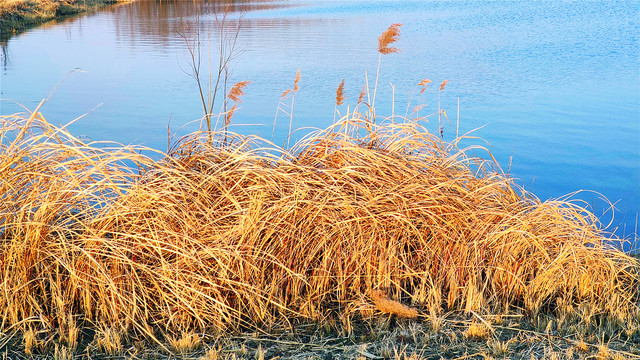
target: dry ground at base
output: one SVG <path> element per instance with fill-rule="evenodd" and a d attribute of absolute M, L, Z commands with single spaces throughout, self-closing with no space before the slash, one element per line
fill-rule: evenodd
<path fill-rule="evenodd" d="M 185 334 L 181 338 L 171 339 L 165 343 L 166 349 L 140 342 L 120 346 L 109 353 L 97 350 L 95 343 L 81 344 L 73 352 L 61 344 L 34 344 L 28 356 L 25 352 L 24 341 L 17 336 L 7 342 L 0 353 L 3 359 L 174 359 L 206 360 L 221 359 L 283 359 L 300 360 L 359 359 L 401 359 L 405 360 L 442 359 L 640 359 L 640 330 L 636 324 L 634 331 L 611 338 L 599 335 L 596 330 L 579 323 L 558 325 L 559 318 L 541 316 L 535 324 L 520 315 L 475 317 L 445 316 L 433 319 L 421 318 L 417 320 L 409 320 L 386 316 L 344 325 L 299 325 L 286 330 L 273 331 L 269 334 L 259 333 L 228 333 L 215 335 Z M 346 333 L 347 328 L 352 330 L 351 334 Z"/>

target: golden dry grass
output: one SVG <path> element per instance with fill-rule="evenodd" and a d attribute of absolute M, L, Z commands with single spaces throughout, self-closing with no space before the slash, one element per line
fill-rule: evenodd
<path fill-rule="evenodd" d="M 563 200 L 543 202 L 517 188 L 509 178 L 492 171 L 489 165 L 444 142 L 414 122 L 377 125 L 361 122 L 357 114 L 308 137 L 289 149 L 279 149 L 258 138 L 231 136 L 227 132 L 190 134 L 181 140 L 158 162 L 139 154 L 136 148 L 83 143 L 61 128 L 49 125 L 40 114 L 2 116 L 0 134 L 0 286 L 1 332 L 23 331 L 27 348 L 34 347 L 33 328 L 60 343 L 61 354 L 76 347 L 79 329 L 94 328 L 98 347 L 109 353 L 117 350 L 126 339 L 144 338 L 182 348 L 185 334 L 245 329 L 267 329 L 294 321 L 325 321 L 334 312 L 350 327 L 350 318 L 359 316 L 362 301 L 379 300 L 434 321 L 442 311 L 501 313 L 510 308 L 522 308 L 532 319 L 545 312 L 578 319 L 586 324 L 619 327 L 640 314 L 638 307 L 639 264 L 636 260 L 610 247 L 593 214 Z"/>
<path fill-rule="evenodd" d="M 388 298 L 386 294 L 379 290 L 375 290 L 371 292 L 371 296 L 375 305 L 376 309 L 384 313 L 391 314 L 395 315 L 402 318 L 418 318 L 418 311 L 414 308 L 409 307 L 397 301 Z"/>

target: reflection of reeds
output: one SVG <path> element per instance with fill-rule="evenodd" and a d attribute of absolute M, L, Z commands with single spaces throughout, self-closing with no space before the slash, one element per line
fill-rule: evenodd
<path fill-rule="evenodd" d="M 274 149 L 259 140 L 231 136 L 230 145 L 221 141 L 226 134 L 192 134 L 179 141 L 162 160 L 154 161 L 127 147 L 105 149 L 80 142 L 63 129 L 51 126 L 39 115 L 2 117 L 0 168 L 0 302 L 2 331 L 42 329 L 66 344 L 74 344 L 79 328 L 94 328 L 99 347 L 111 352 L 121 347 L 127 335 L 174 339 L 174 348 L 187 333 L 282 324 L 284 318 L 324 319 L 328 313 L 341 308 L 347 318 L 356 314 L 357 303 L 380 287 L 388 290 L 389 297 L 378 296 L 378 308 L 414 317 L 416 309 L 437 315 L 442 309 L 499 312 L 510 306 L 521 307 L 533 315 L 542 311 L 570 312 L 591 322 L 598 315 L 623 323 L 637 312 L 639 263 L 618 250 L 609 250 L 592 214 L 567 202 L 542 202 L 519 192 L 505 176 L 479 170 L 475 162 L 415 124 L 369 125 L 372 132 L 365 138 L 356 137 L 362 122 L 347 118 L 287 150 Z"/>

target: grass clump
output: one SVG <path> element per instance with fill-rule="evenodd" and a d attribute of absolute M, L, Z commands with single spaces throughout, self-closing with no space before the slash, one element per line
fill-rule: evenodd
<path fill-rule="evenodd" d="M 132 147 L 84 143 L 36 113 L 2 117 L 0 133 L 0 285 L 1 333 L 21 332 L 26 353 L 42 348 L 70 355 L 82 342 L 99 352 L 117 353 L 124 345 L 146 340 L 166 345 L 166 351 L 196 348 L 201 338 L 195 335 L 252 329 L 265 330 L 307 321 L 352 323 L 353 319 L 381 316 L 438 318 L 445 310 L 463 314 L 504 313 L 520 308 L 533 322 L 543 314 L 553 314 L 565 324 L 578 323 L 596 330 L 626 328 L 632 339 L 637 332 L 638 306 L 639 262 L 612 247 L 592 214 L 573 204 L 560 201 L 542 202 L 517 188 L 509 178 L 491 170 L 488 164 L 442 141 L 415 122 L 372 124 L 352 114 L 325 131 L 316 132 L 289 149 L 279 149 L 260 139 L 230 135 L 227 131 L 189 134 L 174 145 L 161 160 L 151 160 Z M 546 325 L 544 333 L 552 334 L 555 328 Z"/>

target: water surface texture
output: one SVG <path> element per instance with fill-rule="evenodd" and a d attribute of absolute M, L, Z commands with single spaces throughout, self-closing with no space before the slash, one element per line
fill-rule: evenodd
<path fill-rule="evenodd" d="M 333 123 L 336 86 L 345 78 L 346 104 L 338 109 L 343 113 L 356 102 L 367 73 L 372 84 L 378 63 L 377 38 L 391 23 L 403 23 L 400 40 L 395 44 L 403 52 L 383 56 L 376 105 L 379 115 L 404 115 L 420 103 L 428 105 L 419 114 L 425 116 L 438 110 L 438 84 L 448 78 L 449 83 L 440 95 L 440 106 L 448 112 L 450 123 L 445 122 L 444 139 L 454 139 L 459 98 L 459 133 L 481 128 L 473 133 L 486 141 L 470 140 L 467 144 L 483 144 L 523 187 L 545 200 L 585 189 L 573 198 L 584 200 L 608 224 L 612 216 L 604 197 L 616 205 L 612 228 L 620 236 L 633 237 L 640 208 L 640 2 L 632 1 L 326 1 L 294 0 L 286 1 L 230 1 L 232 23 L 243 13 L 238 56 L 230 65 L 229 84 L 250 79 L 241 108 L 234 118 L 233 131 L 270 138 L 281 92 L 291 87 L 297 70 L 301 71 L 300 91 L 295 95 L 293 128 L 305 128 L 294 133 L 293 139 L 300 138 L 312 128 L 322 128 Z M 203 75 L 208 74 L 208 48 L 215 60 L 218 40 L 212 10 L 222 8 L 214 3 L 183 1 L 140 1 L 94 14 L 46 25 L 10 39 L 2 46 L 1 98 L 10 99 L 31 109 L 52 93 L 42 110 L 48 121 L 61 125 L 87 113 L 70 127 L 73 133 L 90 139 L 142 144 L 165 151 L 167 144 L 167 125 L 178 136 L 198 127 L 202 109 L 195 81 L 188 75 L 189 63 L 185 38 L 193 38 L 196 14 L 200 12 Z M 288 117 L 280 112 L 273 141 L 283 145 L 288 133 Z M 23 111 L 15 102 L 1 101 L 1 115 Z M 435 84 L 421 96 L 417 84 L 424 77 Z M 438 117 L 429 117 L 424 124 L 431 131 L 438 132 Z"/>

